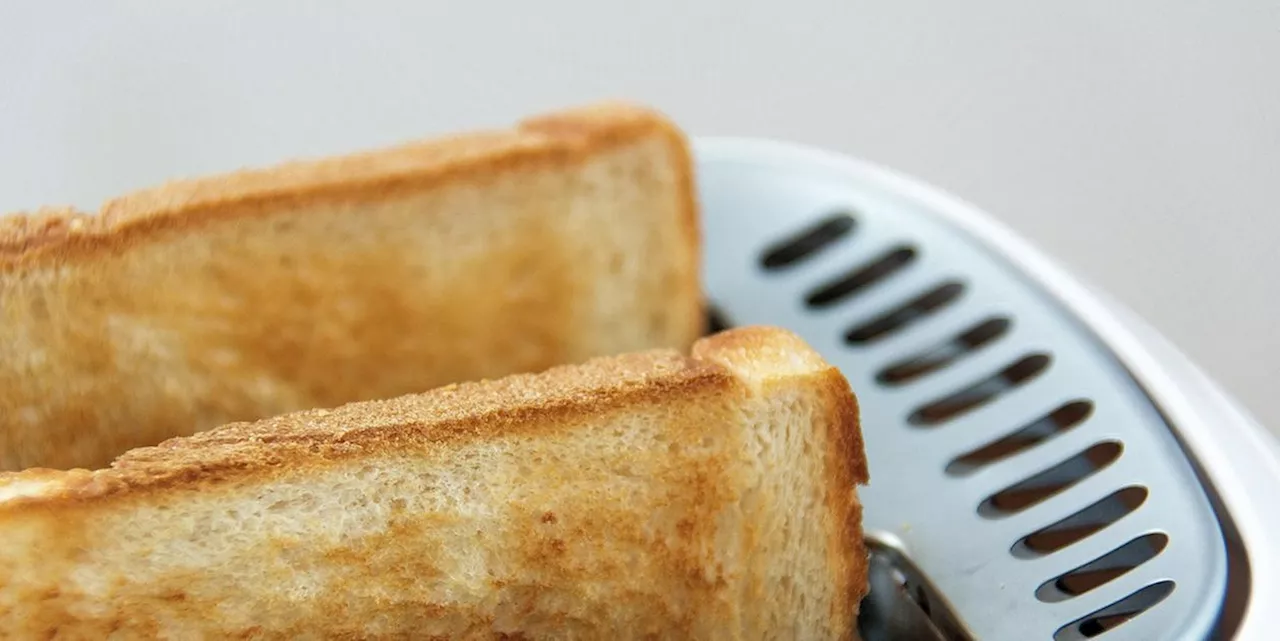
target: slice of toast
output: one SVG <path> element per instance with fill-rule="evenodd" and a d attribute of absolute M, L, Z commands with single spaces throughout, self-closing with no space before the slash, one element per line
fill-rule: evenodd
<path fill-rule="evenodd" d="M 7 638 L 105 638 L 110 633 L 151 638 L 746 639 L 849 639 L 868 578 L 855 486 L 868 480 L 855 398 L 843 376 L 791 333 L 771 328 L 743 328 L 700 340 L 689 358 L 668 350 L 647 351 L 488 382 L 455 385 L 421 394 L 232 425 L 130 452 L 106 470 L 62 472 L 36 470 L 0 475 L 0 636 Z"/>
<path fill-rule="evenodd" d="M 419 392 L 451 382 L 501 376 L 622 352 L 663 347 L 686 349 L 702 331 L 698 234 L 691 162 L 685 138 L 667 119 L 641 107 L 605 104 L 534 118 L 512 130 L 471 134 L 370 153 L 172 184 L 119 199 L 94 216 L 62 212 L 0 218 L 0 468 L 102 466 L 127 449 L 233 421 L 253 420 L 286 412 Z"/>

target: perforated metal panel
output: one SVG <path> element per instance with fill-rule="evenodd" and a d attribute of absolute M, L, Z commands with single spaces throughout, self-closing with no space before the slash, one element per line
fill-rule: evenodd
<path fill-rule="evenodd" d="M 698 169 L 705 230 L 705 280 L 712 302 L 729 324 L 774 324 L 796 331 L 845 373 L 859 397 L 873 483 L 862 490 L 867 530 L 901 548 L 941 591 L 971 635 L 990 640 L 1201 638 L 1209 632 L 1225 591 L 1226 555 L 1217 521 L 1192 469 L 1161 416 L 1125 370 L 1071 313 L 981 243 L 948 224 L 901 187 L 861 164 L 765 143 L 714 141 L 700 144 Z"/>

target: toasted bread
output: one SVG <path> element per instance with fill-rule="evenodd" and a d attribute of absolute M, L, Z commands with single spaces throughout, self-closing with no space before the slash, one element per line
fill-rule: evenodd
<path fill-rule="evenodd" d="M 233 421 L 253 420 L 292 411 L 419 392 L 451 382 L 494 377 L 623 352 L 662 347 L 686 349 L 702 331 L 697 222 L 691 162 L 685 138 L 668 120 L 644 108 L 607 104 L 535 118 L 510 131 L 469 134 L 377 152 L 177 183 L 118 199 L 93 216 L 61 211 L 0 219 L 0 468 L 102 466 L 125 450 Z"/>
<path fill-rule="evenodd" d="M 855 485 L 868 481 L 855 398 L 843 376 L 792 334 L 772 328 L 744 328 L 715 335 L 694 345 L 691 358 L 664 349 L 601 359 L 536 374 L 446 387 L 426 393 L 231 425 L 130 452 L 103 471 L 34 470 L 0 475 L 0 636 L 7 638 L 161 638 L 734 639 L 849 639 L 868 578 Z"/>

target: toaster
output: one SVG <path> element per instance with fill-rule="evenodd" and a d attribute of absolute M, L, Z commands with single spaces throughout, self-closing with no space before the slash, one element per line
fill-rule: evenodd
<path fill-rule="evenodd" d="M 1277 638 L 1280 600 L 1280 513 L 1271 502 L 1280 489 L 1280 448 L 1273 437 L 1152 328 L 1099 290 L 1079 280 L 979 209 L 913 179 L 853 158 L 772 141 L 714 138 L 694 142 L 705 240 L 704 279 L 710 305 L 710 329 L 745 324 L 776 324 L 796 332 L 843 372 L 858 395 L 872 482 L 861 490 L 872 587 L 859 616 L 859 632 L 866 641 L 889 639 L 1028 641 Z"/>

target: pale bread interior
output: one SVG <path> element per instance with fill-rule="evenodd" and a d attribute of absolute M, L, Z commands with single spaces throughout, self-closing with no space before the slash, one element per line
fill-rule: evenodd
<path fill-rule="evenodd" d="M 735 329 L 698 342 L 689 358 L 670 351 L 647 352 L 415 395 L 234 425 L 129 453 L 107 471 L 36 471 L 0 476 L 0 636 L 126 636 L 302 638 L 567 638 L 848 639 L 867 580 L 855 484 L 867 481 L 855 400 L 844 378 L 794 336 L 779 329 Z"/>
<path fill-rule="evenodd" d="M 537 118 L 509 131 L 470 134 L 351 156 L 171 184 L 115 200 L 98 217 L 67 214 L 0 219 L 0 469 L 101 467 L 126 450 L 233 421 L 253 420 L 292 411 L 419 392 L 451 382 L 497 377 L 615 353 L 661 347 L 686 349 L 702 330 L 697 225 L 689 152 L 681 133 L 658 114 L 637 107 L 602 105 Z"/>

